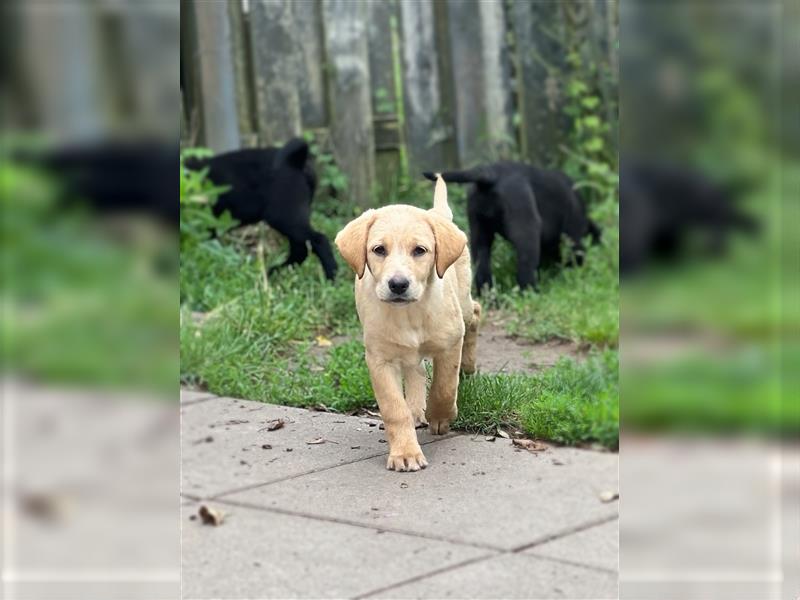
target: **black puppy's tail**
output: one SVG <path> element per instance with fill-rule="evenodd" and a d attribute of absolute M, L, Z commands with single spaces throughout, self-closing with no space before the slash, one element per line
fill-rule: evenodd
<path fill-rule="evenodd" d="M 496 183 L 498 178 L 491 168 L 484 167 L 477 167 L 473 169 L 461 171 L 446 171 L 441 173 L 442 178 L 448 183 L 474 183 L 483 188 L 488 188 L 492 186 Z M 436 182 L 436 173 L 430 172 L 423 172 L 423 176 L 432 181 Z"/>
<path fill-rule="evenodd" d="M 293 138 L 286 143 L 280 150 L 276 156 L 273 163 L 275 168 L 286 166 L 302 170 L 305 166 L 308 160 L 310 152 L 308 144 L 303 138 Z"/>

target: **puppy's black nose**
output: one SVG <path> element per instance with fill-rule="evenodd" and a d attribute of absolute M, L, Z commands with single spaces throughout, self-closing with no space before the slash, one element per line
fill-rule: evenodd
<path fill-rule="evenodd" d="M 398 295 L 402 294 L 408 289 L 409 285 L 408 279 L 400 277 L 392 277 L 388 282 L 388 286 L 391 292 Z"/>

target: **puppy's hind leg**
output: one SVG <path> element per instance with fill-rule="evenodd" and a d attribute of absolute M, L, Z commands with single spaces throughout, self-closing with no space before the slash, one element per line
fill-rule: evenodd
<path fill-rule="evenodd" d="M 462 372 L 466 374 L 472 374 L 476 372 L 477 352 L 477 345 L 478 331 L 481 314 L 481 307 L 479 302 L 472 300 L 472 318 L 465 322 L 465 335 L 462 349 L 461 366 Z"/>
<path fill-rule="evenodd" d="M 423 364 L 419 364 L 415 366 L 403 366 L 404 389 L 405 399 L 408 406 L 414 419 L 415 427 L 428 424 L 425 416 L 427 384 L 427 374 Z"/>
<path fill-rule="evenodd" d="M 308 254 L 308 250 L 305 239 L 301 239 L 289 238 L 290 247 L 289 251 L 289 255 L 285 261 L 281 264 L 270 268 L 268 273 L 271 275 L 280 269 L 293 265 L 302 263 L 306 258 Z"/>
<path fill-rule="evenodd" d="M 451 421 L 457 417 L 457 396 L 459 380 L 459 370 L 463 341 L 456 346 L 434 356 L 434 372 L 430 395 L 426 410 L 426 416 L 428 420 L 430 433 L 437 435 L 448 433 Z"/>
<path fill-rule="evenodd" d="M 317 231 L 311 230 L 309 238 L 312 250 L 318 257 L 323 268 L 325 275 L 328 280 L 334 280 L 337 270 L 337 265 L 329 241 L 325 235 Z"/>

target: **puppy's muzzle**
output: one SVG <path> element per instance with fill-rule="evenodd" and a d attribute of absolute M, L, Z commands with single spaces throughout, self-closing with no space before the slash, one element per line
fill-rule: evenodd
<path fill-rule="evenodd" d="M 387 283 L 391 296 L 385 301 L 396 303 L 405 303 L 410 302 L 413 300 L 405 295 L 409 289 L 410 283 L 407 278 L 400 276 L 393 276 Z"/>

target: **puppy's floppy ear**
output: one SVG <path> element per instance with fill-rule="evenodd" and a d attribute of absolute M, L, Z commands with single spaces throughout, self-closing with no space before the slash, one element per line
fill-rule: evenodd
<path fill-rule="evenodd" d="M 335 243 L 341 255 L 357 274 L 360 280 L 363 276 L 366 268 L 367 254 L 366 244 L 367 240 L 368 232 L 375 218 L 375 209 L 369 209 L 360 216 L 347 224 L 337 235 L 335 239 Z"/>
<path fill-rule="evenodd" d="M 461 255 L 466 245 L 467 241 L 466 235 L 451 222 L 439 215 L 428 211 L 427 216 L 435 238 L 435 265 L 437 274 L 440 279 L 444 276 L 445 272 Z"/>

